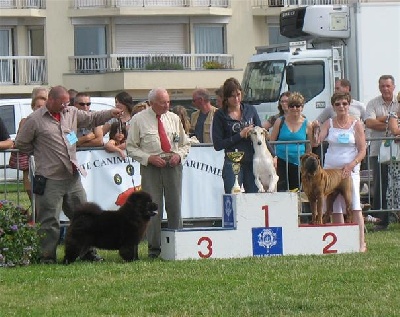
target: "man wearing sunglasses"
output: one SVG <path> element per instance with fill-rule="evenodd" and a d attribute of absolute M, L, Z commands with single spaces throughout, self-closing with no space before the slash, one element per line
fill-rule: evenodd
<path fill-rule="evenodd" d="M 97 126 L 92 129 L 82 128 L 78 128 L 77 133 L 78 140 L 77 143 L 77 147 L 99 147 L 103 146 L 103 133 L 102 126 Z M 86 92 L 78 92 L 74 99 L 74 106 L 80 110 L 89 112 L 91 104 L 90 97 Z"/>

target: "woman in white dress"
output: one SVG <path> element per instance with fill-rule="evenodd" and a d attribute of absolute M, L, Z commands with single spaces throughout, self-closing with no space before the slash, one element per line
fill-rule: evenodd
<path fill-rule="evenodd" d="M 366 144 L 364 128 L 361 122 L 349 114 L 349 107 L 351 100 L 351 96 L 349 93 L 337 92 L 332 96 L 331 101 L 336 117 L 326 120 L 321 127 L 319 138 L 319 142 L 326 140 L 329 144 L 328 150 L 325 155 L 324 168 L 329 168 L 342 169 L 342 176 L 347 177 L 351 176 L 353 181 L 352 210 L 353 208 L 353 221 L 359 225 L 360 237 L 360 251 L 365 253 L 366 247 L 364 233 L 364 222 L 360 200 L 360 163 L 366 154 Z M 334 202 L 332 220 L 333 223 L 344 223 L 343 211 L 346 209 L 343 197 L 340 194 Z"/>

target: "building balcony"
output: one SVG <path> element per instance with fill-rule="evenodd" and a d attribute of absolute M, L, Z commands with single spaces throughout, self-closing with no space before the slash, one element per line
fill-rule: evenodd
<path fill-rule="evenodd" d="M 232 12 L 230 5 L 230 0 L 72 0 L 69 12 L 69 17 L 115 16 L 154 16 L 158 15 L 169 16 L 194 16 L 198 15 L 217 16 L 231 16 Z"/>
<path fill-rule="evenodd" d="M 0 0 L 0 16 L 3 17 L 45 17 L 45 12 L 46 4 L 46 0 Z"/>
<path fill-rule="evenodd" d="M 224 54 L 112 54 L 108 55 L 100 55 L 76 56 L 70 57 L 70 71 L 73 73 L 79 73 L 83 74 L 105 72 L 148 70 L 192 70 L 227 69 L 234 69 L 234 59 L 232 55 Z"/>
<path fill-rule="evenodd" d="M 47 59 L 43 56 L 0 56 L 0 87 L 8 85 L 13 86 L 17 85 L 21 86 L 28 85 L 43 85 L 47 84 Z"/>
<path fill-rule="evenodd" d="M 202 87 L 218 87 L 229 77 L 241 76 L 242 70 L 234 69 L 234 59 L 232 55 L 222 54 L 179 54 L 173 55 L 151 54 L 112 54 L 105 56 L 78 56 L 70 57 L 70 73 L 63 76 L 65 86 L 70 87 L 78 87 L 82 85 L 88 91 L 93 91 L 134 90 L 136 95 L 140 97 L 140 92 L 147 93 L 149 89 L 159 86 L 175 92 L 178 96 L 192 90 L 197 86 Z"/>

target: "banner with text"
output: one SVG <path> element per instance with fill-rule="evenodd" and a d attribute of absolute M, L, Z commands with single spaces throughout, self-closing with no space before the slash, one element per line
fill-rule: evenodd
<path fill-rule="evenodd" d="M 216 152 L 211 146 L 192 146 L 188 156 L 183 163 L 182 198 L 182 218 L 197 218 L 222 217 L 222 197 L 223 193 L 222 168 L 224 155 L 222 151 Z M 140 167 L 139 163 L 128 157 L 124 159 L 120 157 L 115 153 L 108 153 L 102 149 L 95 150 L 77 151 L 77 157 L 80 164 L 88 173 L 87 178 L 82 177 L 82 182 L 87 194 L 88 201 L 95 202 L 100 205 L 103 209 L 114 210 L 119 208 L 116 202 L 119 195 L 129 189 L 141 185 Z M 163 217 L 166 218 L 165 212 Z"/>

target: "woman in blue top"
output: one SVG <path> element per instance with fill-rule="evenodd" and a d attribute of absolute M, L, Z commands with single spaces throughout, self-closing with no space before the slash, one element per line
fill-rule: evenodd
<path fill-rule="evenodd" d="M 295 92 L 289 97 L 288 104 L 288 111 L 284 119 L 282 117 L 277 119 L 274 124 L 270 139 L 272 141 L 304 141 L 309 140 L 311 143 L 312 131 L 312 124 L 301 114 L 305 103 L 304 97 L 299 93 Z M 278 191 L 286 191 L 300 188 L 300 180 L 299 165 L 300 157 L 307 152 L 311 151 L 311 147 L 310 143 L 289 143 L 285 144 L 280 144 L 276 145 L 276 155 L 278 156 L 277 169 L 277 173 L 279 177 L 278 186 L 277 184 Z M 283 124 L 281 126 L 281 120 L 284 120 Z"/>
<path fill-rule="evenodd" d="M 236 78 L 229 78 L 224 82 L 223 89 L 223 106 L 215 112 L 212 128 L 213 144 L 216 151 L 224 150 L 225 154 L 236 150 L 244 152 L 244 156 L 241 162 L 241 169 L 239 175 L 239 184 L 243 186 L 246 193 L 255 193 L 259 191 L 255 183 L 253 171 L 253 161 L 254 150 L 251 141 L 248 137 L 250 130 L 255 126 L 261 126 L 261 122 L 254 106 L 242 104 L 242 87 Z M 235 181 L 231 161 L 225 156 L 224 164 L 222 174 L 225 192 L 230 194 Z M 270 151 L 274 150 L 269 146 Z M 275 156 L 273 151 L 271 155 Z"/>

